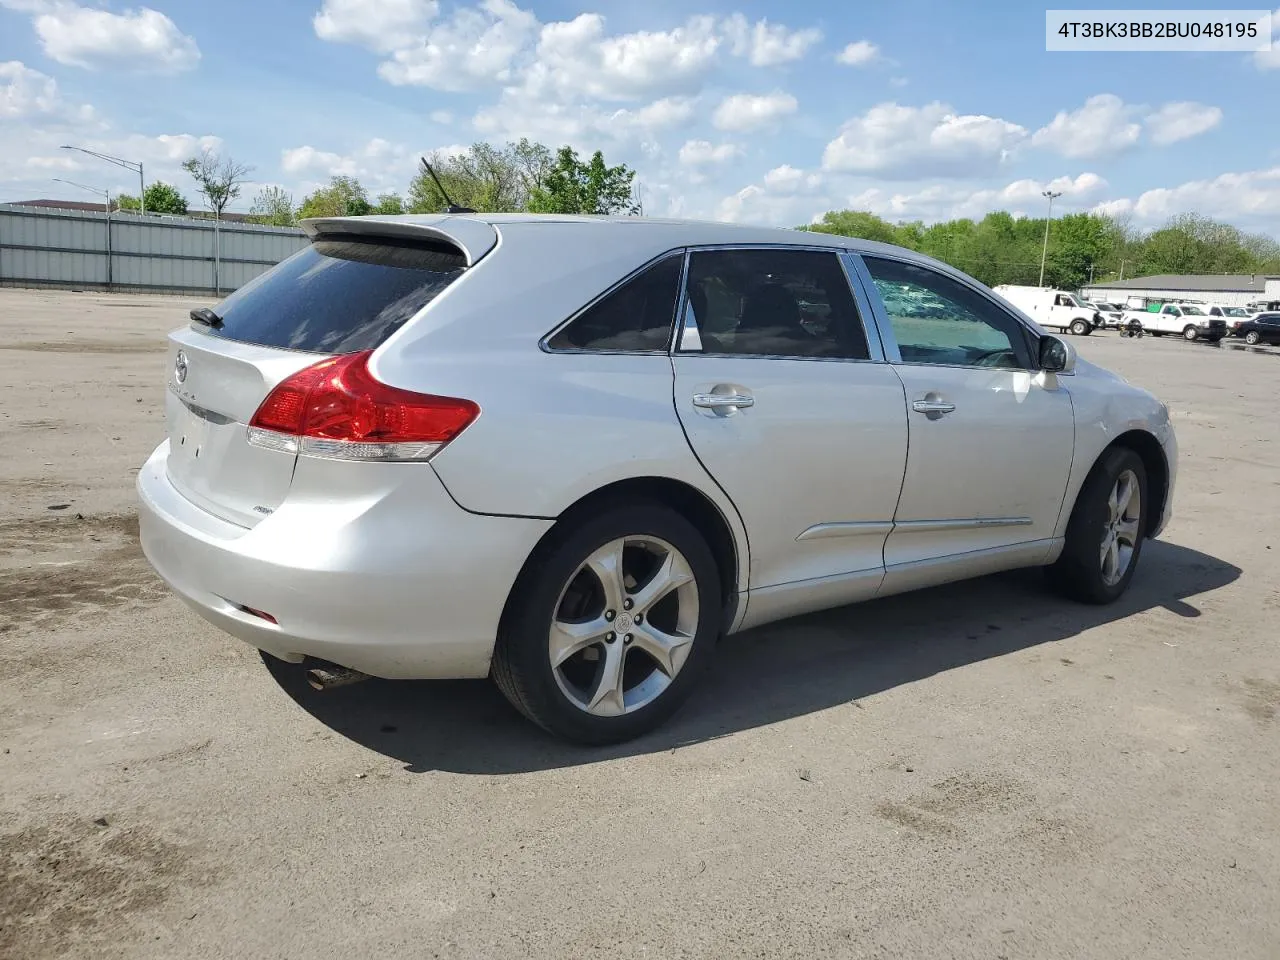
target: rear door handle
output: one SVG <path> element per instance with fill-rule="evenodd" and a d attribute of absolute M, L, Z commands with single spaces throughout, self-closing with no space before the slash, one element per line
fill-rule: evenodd
<path fill-rule="evenodd" d="M 754 405 L 754 397 L 738 394 L 695 394 L 692 399 L 694 406 L 709 409 L 718 409 L 742 407 L 750 407 Z"/>

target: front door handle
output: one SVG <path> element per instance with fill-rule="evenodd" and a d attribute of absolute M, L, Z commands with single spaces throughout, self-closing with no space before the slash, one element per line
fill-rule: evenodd
<path fill-rule="evenodd" d="M 743 407 L 750 407 L 754 405 L 754 397 L 738 394 L 695 394 L 692 399 L 694 406 L 707 409 L 719 409 Z"/>
<path fill-rule="evenodd" d="M 925 399 L 913 401 L 913 411 L 926 415 L 930 419 L 937 419 L 955 411 L 956 407 L 954 403 L 931 396 Z"/>

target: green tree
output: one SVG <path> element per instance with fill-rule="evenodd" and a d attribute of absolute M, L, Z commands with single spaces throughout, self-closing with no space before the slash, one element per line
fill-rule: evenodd
<path fill-rule="evenodd" d="M 284 227 L 296 225 L 296 216 L 291 194 L 277 186 L 269 186 L 260 190 L 251 205 L 250 214 L 254 221 L 261 224 Z"/>
<path fill-rule="evenodd" d="M 182 165 L 184 170 L 191 175 L 196 184 L 197 191 L 203 196 L 216 219 L 220 219 L 227 205 L 239 196 L 248 174 L 252 171 L 252 167 L 234 160 L 230 157 L 223 157 L 207 148 L 199 155 L 188 159 Z"/>
<path fill-rule="evenodd" d="M 858 238 L 894 244 L 899 242 L 900 233 L 899 228 L 874 214 L 862 211 L 844 210 L 840 211 L 828 211 L 818 222 L 806 227 L 810 231 Z"/>
<path fill-rule="evenodd" d="M 303 200 L 297 215 L 299 219 L 323 217 L 359 216 L 367 215 L 374 210 L 368 200 L 367 191 L 356 178 L 347 176 L 333 176 L 327 186 L 319 188 Z"/>
<path fill-rule="evenodd" d="M 402 197 L 395 193 L 385 193 L 379 195 L 372 209 L 372 213 L 384 215 L 398 215 L 406 212 L 406 206 Z"/>
<path fill-rule="evenodd" d="M 151 213 L 182 215 L 188 213 L 188 201 L 174 186 L 157 180 L 147 187 L 144 194 L 146 212 Z M 118 209 L 136 211 L 140 209 L 139 199 L 135 196 L 123 194 L 116 198 Z"/>
<path fill-rule="evenodd" d="M 436 175 L 433 179 L 425 164 L 410 184 L 408 192 L 408 209 L 414 213 L 436 213 L 445 211 L 450 203 L 481 212 L 513 212 L 523 209 L 527 194 L 514 146 L 499 147 L 486 143 L 476 143 L 463 154 L 444 154 L 437 150 L 425 158 Z"/>
<path fill-rule="evenodd" d="M 558 151 L 554 164 L 545 175 L 542 186 L 534 188 L 530 193 L 527 207 L 531 212 L 544 213 L 603 215 L 620 213 L 634 214 L 639 210 L 632 191 L 635 172 L 625 165 L 610 167 L 606 165 L 601 151 L 596 151 L 588 162 L 581 161 L 575 151 L 566 146 Z"/>

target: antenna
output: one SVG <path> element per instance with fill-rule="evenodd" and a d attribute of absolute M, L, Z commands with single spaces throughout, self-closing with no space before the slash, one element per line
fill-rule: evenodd
<path fill-rule="evenodd" d="M 446 212 L 450 214 L 475 213 L 476 211 L 470 208 L 462 207 L 455 205 L 451 200 L 428 161 L 424 156 L 421 160 L 422 165 L 425 170 L 431 177 L 447 204 Z"/>

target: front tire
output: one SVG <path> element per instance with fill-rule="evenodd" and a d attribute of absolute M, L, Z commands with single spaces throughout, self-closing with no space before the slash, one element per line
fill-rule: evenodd
<path fill-rule="evenodd" d="M 1251 346 L 1256 346 L 1260 341 L 1260 334 L 1256 331 L 1249 331 L 1245 336 L 1245 343 Z"/>
<path fill-rule="evenodd" d="M 1077 336 L 1086 336 L 1091 332 L 1091 328 L 1089 324 L 1082 320 L 1076 320 L 1071 323 L 1070 328 L 1071 333 Z"/>
<path fill-rule="evenodd" d="M 1125 593 L 1134 575 L 1145 539 L 1148 504 L 1146 470 L 1140 457 L 1129 448 L 1115 447 L 1104 453 L 1089 475 L 1079 494 L 1068 525 L 1063 552 L 1049 572 L 1054 585 L 1069 598 L 1086 603 L 1100 605 L 1112 603 Z"/>
<path fill-rule="evenodd" d="M 1183 337 L 1189 342 L 1193 342 L 1197 340 L 1199 335 L 1196 327 L 1189 325 L 1183 329 Z"/>
<path fill-rule="evenodd" d="M 722 624 L 722 601 L 718 565 L 700 532 L 680 514 L 655 503 L 615 506 L 554 534 L 521 576 L 504 616 L 494 653 L 492 676 L 503 693 L 524 716 L 557 736 L 584 744 L 609 744 L 633 739 L 659 726 L 679 708 L 709 664 Z"/>

